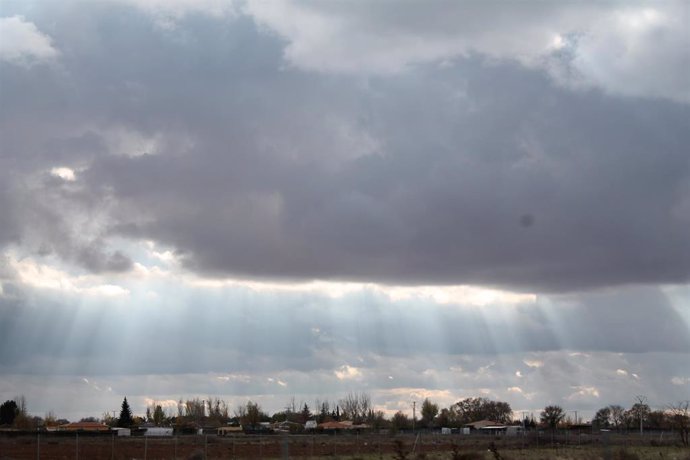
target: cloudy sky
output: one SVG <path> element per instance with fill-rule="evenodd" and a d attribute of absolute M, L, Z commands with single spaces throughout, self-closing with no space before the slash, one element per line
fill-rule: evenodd
<path fill-rule="evenodd" d="M 646 395 L 654 408 L 690 397 L 690 33 L 690 4 L 683 1 L 618 2 L 284 1 L 165 0 L 31 1 L 0 0 L 0 400 L 24 393 L 30 412 L 74 418 L 116 410 L 125 394 L 140 414 L 150 400 L 219 396 L 235 407 L 251 398 L 272 413 L 291 401 L 336 400 L 350 391 L 367 391 L 379 410 L 411 412 L 412 402 L 428 397 L 445 407 L 463 397 L 481 396 L 508 401 L 516 411 L 536 411 L 550 403 L 587 414 L 607 404 L 631 405 L 636 395 Z"/>

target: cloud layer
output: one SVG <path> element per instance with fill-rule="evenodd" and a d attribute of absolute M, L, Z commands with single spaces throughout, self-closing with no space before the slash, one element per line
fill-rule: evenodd
<path fill-rule="evenodd" d="M 41 409 L 88 389 L 90 416 L 129 393 L 139 401 L 215 393 L 237 399 L 256 397 L 278 410 L 289 393 L 336 398 L 355 388 L 372 392 L 381 407 L 393 411 L 427 394 L 447 405 L 457 397 L 483 395 L 509 400 L 517 408 L 536 409 L 552 401 L 588 410 L 644 393 L 661 405 L 687 395 L 690 340 L 690 154 L 687 2 L 534 3 L 374 2 L 111 1 L 3 5 L 0 33 L 0 394 L 28 391 Z M 57 382 L 50 398 L 39 389 L 47 378 Z"/>
<path fill-rule="evenodd" d="M 215 275 L 371 281 L 419 284 L 485 284 L 529 290 L 565 290 L 631 283 L 685 282 L 690 272 L 690 209 L 687 105 L 669 100 L 619 97 L 597 89 L 577 90 L 559 85 L 545 69 L 502 58 L 503 54 L 478 47 L 473 54 L 457 52 L 440 66 L 436 58 L 420 62 L 403 72 L 361 78 L 351 75 L 321 76 L 283 67 L 284 42 L 254 25 L 262 15 L 251 3 L 245 7 L 254 20 L 242 15 L 207 16 L 177 15 L 175 32 L 157 26 L 135 10 L 104 3 L 95 16 L 66 8 L 53 11 L 59 19 L 51 34 L 67 51 L 60 64 L 34 73 L 6 62 L 2 76 L 5 91 L 2 127 L 6 184 L 2 201 L 7 211 L 0 234 L 7 243 L 18 239 L 33 251 L 56 253 L 94 272 L 131 269 L 129 257 L 117 249 L 114 237 L 157 240 L 176 248 L 191 269 Z M 412 29 L 416 15 L 411 10 L 401 30 Z M 48 173 L 56 168 L 68 168 L 70 179 Z M 127 24 L 127 34 L 108 33 Z M 92 32 L 88 40 L 72 30 Z M 492 8 L 475 13 L 492 16 Z M 348 14 L 361 17 L 357 7 Z"/>

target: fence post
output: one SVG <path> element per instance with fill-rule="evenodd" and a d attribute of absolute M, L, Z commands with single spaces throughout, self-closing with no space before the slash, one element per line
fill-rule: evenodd
<path fill-rule="evenodd" d="M 282 440 L 282 450 L 281 448 L 282 453 L 282 457 L 284 460 L 288 460 L 289 456 L 289 449 L 288 438 L 287 434 L 284 434 Z"/>
<path fill-rule="evenodd" d="M 145 441 L 144 450 L 144 460 L 147 460 L 147 444 L 148 438 L 145 434 L 144 436 Z"/>
<path fill-rule="evenodd" d="M 78 460 L 79 458 L 79 439 L 78 432 L 76 432 L 76 448 L 75 459 Z"/>
<path fill-rule="evenodd" d="M 111 439 L 111 460 L 114 460 L 114 445 L 115 435 L 113 432 Z"/>
<path fill-rule="evenodd" d="M 37 435 L 37 460 L 40 460 L 40 432 L 38 432 Z"/>

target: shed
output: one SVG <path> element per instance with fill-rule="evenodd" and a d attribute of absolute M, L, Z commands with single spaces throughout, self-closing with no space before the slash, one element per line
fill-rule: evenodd
<path fill-rule="evenodd" d="M 152 436 L 169 437 L 173 435 L 173 428 L 169 427 L 148 427 L 144 433 L 144 436 Z"/>
<path fill-rule="evenodd" d="M 129 428 L 115 427 L 117 428 L 112 428 L 112 429 L 116 434 L 118 437 L 126 437 L 131 436 L 131 429 Z"/>

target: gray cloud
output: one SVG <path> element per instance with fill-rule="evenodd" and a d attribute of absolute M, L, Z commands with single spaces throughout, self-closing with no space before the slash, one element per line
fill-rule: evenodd
<path fill-rule="evenodd" d="M 285 2 L 279 7 L 249 0 L 245 9 L 258 23 L 285 39 L 284 59 L 292 66 L 313 71 L 362 75 L 400 73 L 417 65 L 432 62 L 437 63 L 476 53 L 499 59 L 515 60 L 528 67 L 544 69 L 556 82 L 572 88 L 600 88 L 609 93 L 631 96 L 660 97 L 689 102 L 687 45 L 688 38 L 684 31 L 688 16 L 686 5 L 679 1 L 659 2 L 596 2 L 516 3 L 496 1 L 458 3 L 442 0 L 422 3 L 413 2 L 327 2 Z"/>
<path fill-rule="evenodd" d="M 124 6 L 101 5 L 89 14 L 57 9 L 59 21 L 48 31 L 63 54 L 60 67 L 39 74 L 3 64 L 3 86 L 10 89 L 5 107 L 2 126 L 6 157 L 15 159 L 10 169 L 22 175 L 61 164 L 79 169 L 73 191 L 56 196 L 50 208 L 4 223 L 0 235 L 10 235 L 12 226 L 33 227 L 50 212 L 57 225 L 45 225 L 35 247 L 57 247 L 70 234 L 68 248 L 57 252 L 91 270 L 128 269 L 127 256 L 108 246 L 113 235 L 156 240 L 174 246 L 193 270 L 221 276 L 373 280 L 398 283 L 472 283 L 532 290 L 565 290 L 632 283 L 682 282 L 689 278 L 688 197 L 688 120 L 685 105 L 646 99 L 613 97 L 596 91 L 571 91 L 555 85 L 545 73 L 506 61 L 489 61 L 481 57 L 459 58 L 445 66 L 420 65 L 404 74 L 369 78 L 321 76 L 281 68 L 281 41 L 258 32 L 249 18 L 180 18 L 174 36 Z M 74 225 L 79 215 L 96 212 L 103 223 L 85 235 Z M 14 188 L 8 196 L 41 204 L 48 185 L 38 185 L 22 194 Z M 153 147 L 155 154 L 140 156 L 142 149 Z M 522 225 L 527 214 L 532 225 Z M 136 42 L 138 53 L 128 52 Z"/>
<path fill-rule="evenodd" d="M 230 395 L 236 403 L 251 397 L 278 411 L 292 393 L 310 402 L 316 396 L 335 399 L 350 390 L 370 390 L 380 405 L 395 411 L 428 390 L 447 399 L 485 394 L 529 410 L 553 402 L 590 411 L 609 403 L 629 404 L 635 394 L 646 394 L 659 405 L 687 394 L 688 310 L 683 301 L 690 274 L 690 134 L 683 40 L 673 2 L 658 7 L 665 21 L 634 33 L 610 19 L 620 5 L 540 5 L 541 16 L 523 5 L 495 19 L 496 4 L 433 12 L 413 3 L 391 8 L 361 4 L 303 3 L 274 16 L 250 1 L 237 9 L 210 9 L 210 3 L 146 5 L 126 2 L 6 4 L 2 15 L 22 15 L 50 45 L 50 56 L 29 63 L 0 58 L 0 393 L 27 394 L 33 410 L 76 411 L 67 403 L 83 401 L 84 415 L 97 415 L 129 394 L 142 408 L 146 397 Z M 242 287 L 193 288 L 174 280 L 190 272 L 159 275 L 142 248 L 144 239 L 171 253 L 199 278 L 238 277 L 287 281 L 318 279 L 398 284 L 473 284 L 536 292 L 536 302 L 515 304 L 441 305 L 422 297 L 393 301 L 376 289 L 362 288 L 337 298 L 315 293 L 254 290 Z M 534 43 L 562 32 L 562 47 L 535 51 Z M 307 11 L 326 28 L 291 29 Z M 638 3 L 615 17 L 655 21 L 658 17 L 637 16 Z"/>

